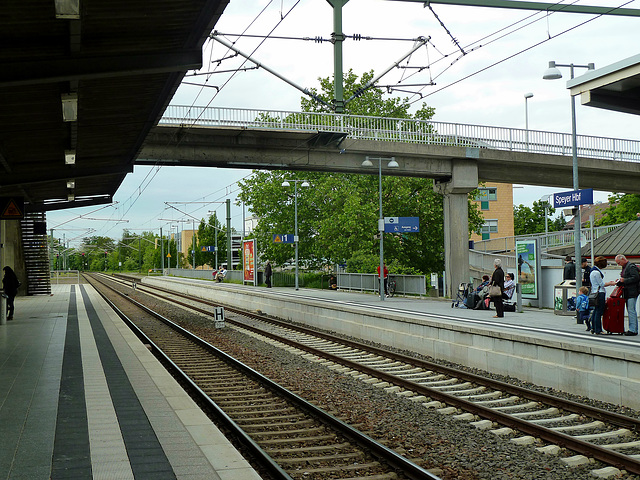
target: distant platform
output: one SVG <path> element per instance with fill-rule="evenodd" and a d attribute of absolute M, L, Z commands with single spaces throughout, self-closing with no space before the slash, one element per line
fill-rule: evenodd
<path fill-rule="evenodd" d="M 452 300 L 442 299 L 394 297 L 382 301 L 378 295 L 366 293 L 283 287 L 266 288 L 175 277 L 144 277 L 142 283 L 167 285 L 187 293 L 294 321 L 333 332 L 445 360 L 598 400 L 640 410 L 640 336 L 592 335 L 571 315 L 557 315 L 550 309 L 524 308 L 523 313 L 505 312 L 504 318 L 493 318 L 495 311 L 451 308 Z"/>

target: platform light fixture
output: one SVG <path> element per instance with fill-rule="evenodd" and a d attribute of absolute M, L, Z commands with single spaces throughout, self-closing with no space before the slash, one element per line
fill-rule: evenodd
<path fill-rule="evenodd" d="M 571 100 L 572 139 L 572 159 L 573 181 L 573 191 L 579 190 L 577 150 L 576 116 L 575 103 L 575 97 L 570 94 Z M 558 64 L 554 61 L 550 61 L 547 69 L 543 75 L 543 79 L 548 80 L 562 79 L 562 75 L 560 71 L 557 67 L 565 67 L 570 68 L 571 79 L 574 79 L 574 68 L 586 68 L 591 71 L 595 69 L 594 63 L 589 63 L 586 65 L 564 64 Z M 581 257 L 580 231 L 581 227 L 580 210 L 579 206 L 574 209 L 574 253 L 576 263 Z M 576 275 L 576 291 L 582 286 L 582 279 L 580 275 Z"/>
<path fill-rule="evenodd" d="M 63 122 L 70 122 L 77 121 L 78 101 L 78 97 L 77 93 L 69 93 L 61 95 L 62 108 Z"/>
<path fill-rule="evenodd" d="M 379 180 L 379 216 L 378 225 L 380 248 L 380 260 L 379 289 L 381 301 L 384 301 L 385 297 L 384 282 L 384 249 L 383 244 L 384 224 L 384 220 L 382 204 L 382 160 L 388 161 L 387 166 L 389 168 L 398 168 L 399 164 L 394 157 L 387 158 L 366 156 L 362 164 L 363 167 L 374 167 L 372 160 L 378 160 Z"/>
<path fill-rule="evenodd" d="M 74 149 L 72 150 L 65 150 L 65 164 L 68 165 L 74 165 L 76 160 L 76 150 Z"/>
<path fill-rule="evenodd" d="M 529 127 L 528 106 L 528 100 L 534 96 L 534 94 L 532 93 L 526 93 L 524 94 L 525 104 L 525 132 L 526 150 L 528 153 L 529 149 Z"/>
<path fill-rule="evenodd" d="M 56 18 L 61 19 L 80 19 L 80 0 L 54 0 L 55 6 L 55 14 Z"/>
<path fill-rule="evenodd" d="M 68 189 L 74 189 L 75 187 L 75 179 L 69 179 L 68 181 L 67 179 L 66 185 Z"/>
<path fill-rule="evenodd" d="M 299 247 L 298 226 L 297 203 L 297 184 L 300 183 L 302 187 L 306 188 L 311 186 L 307 180 L 287 180 L 285 179 L 280 186 L 285 187 L 290 187 L 290 182 L 294 182 L 294 233 L 295 255 L 295 290 L 299 290 L 299 262 L 298 257 Z"/>

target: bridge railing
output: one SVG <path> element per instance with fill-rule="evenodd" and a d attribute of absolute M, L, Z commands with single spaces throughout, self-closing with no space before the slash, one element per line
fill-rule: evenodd
<path fill-rule="evenodd" d="M 574 230 L 563 230 L 561 231 L 535 234 L 523 236 L 495 238 L 487 240 L 474 241 L 474 250 L 481 252 L 491 252 L 512 251 L 515 245 L 515 241 L 519 239 L 528 239 L 535 238 L 539 239 L 540 245 L 542 250 L 549 248 L 574 245 Z M 622 225 L 623 224 L 610 225 L 594 227 L 593 232 L 593 238 L 594 240 Z M 590 228 L 582 228 L 581 233 L 587 243 L 592 240 Z"/>
<path fill-rule="evenodd" d="M 169 105 L 160 123 L 164 125 L 227 127 L 238 127 L 250 129 L 270 129 L 308 131 L 318 131 L 346 133 L 350 138 L 400 142 L 484 148 L 544 154 L 572 155 L 572 134 L 534 130 L 430 121 L 311 112 L 275 111 L 218 107 L 204 107 Z M 640 141 L 628 139 L 577 135 L 577 153 L 580 157 L 640 162 Z"/>

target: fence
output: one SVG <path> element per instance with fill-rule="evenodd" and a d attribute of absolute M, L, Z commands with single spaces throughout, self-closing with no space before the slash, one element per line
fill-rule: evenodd
<path fill-rule="evenodd" d="M 539 239 L 540 245 L 542 250 L 555 247 L 574 245 L 574 230 L 563 230 L 560 231 L 512 237 L 503 237 L 477 241 L 474 242 L 474 250 L 485 252 L 508 251 L 513 250 L 516 240 L 521 239 L 528 239 L 535 238 Z M 601 226 L 593 228 L 593 240 L 594 240 L 624 224 L 611 225 Z M 584 227 L 581 230 L 581 235 L 583 235 L 586 242 L 592 241 L 591 229 Z"/>
<path fill-rule="evenodd" d="M 58 283 L 69 284 L 71 283 L 76 284 L 80 284 L 80 270 L 52 270 L 51 273 L 51 283 L 60 284 Z"/>
<path fill-rule="evenodd" d="M 160 123 L 166 125 L 229 127 L 334 132 L 345 133 L 351 138 L 424 144 L 473 147 L 544 154 L 572 155 L 572 134 L 502 127 L 462 124 L 443 122 L 311 112 L 273 111 L 216 107 L 204 107 L 169 105 Z M 577 155 L 582 157 L 640 162 L 640 141 L 628 139 L 577 135 Z"/>
<path fill-rule="evenodd" d="M 379 293 L 379 278 L 377 274 L 341 273 L 337 274 L 338 289 L 347 290 L 354 290 L 362 292 L 367 291 L 375 292 Z M 403 295 L 416 295 L 421 296 L 427 294 L 426 285 L 426 276 L 422 275 L 390 275 L 389 278 L 393 278 L 396 282 L 396 293 Z"/>

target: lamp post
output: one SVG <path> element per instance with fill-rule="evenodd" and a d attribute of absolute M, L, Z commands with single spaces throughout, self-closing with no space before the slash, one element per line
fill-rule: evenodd
<path fill-rule="evenodd" d="M 284 187 L 289 187 L 291 182 L 295 183 L 294 184 L 294 233 L 295 255 L 295 289 L 299 291 L 299 278 L 298 255 L 299 242 L 298 233 L 297 203 L 297 184 L 301 182 L 301 187 L 309 187 L 310 185 L 307 180 L 284 180 L 281 185 Z"/>
<path fill-rule="evenodd" d="M 533 93 L 526 93 L 524 94 L 525 104 L 525 132 L 526 150 L 528 153 L 529 149 L 529 133 L 528 112 L 528 100 L 534 96 Z"/>
<path fill-rule="evenodd" d="M 545 250 L 548 250 L 548 215 L 549 211 L 550 195 L 545 195 L 539 200 L 544 203 L 545 215 Z"/>
<path fill-rule="evenodd" d="M 396 162 L 395 157 L 386 158 L 380 157 L 372 157 L 366 156 L 364 161 L 362 162 L 362 166 L 367 167 L 374 167 L 372 160 L 378 160 L 379 180 L 379 213 L 378 228 L 380 239 L 379 238 L 380 246 L 380 260 L 379 289 L 381 301 L 384 301 L 385 297 L 384 288 L 384 250 L 383 246 L 384 222 L 382 203 L 382 161 L 387 160 L 389 161 L 387 165 L 388 168 L 396 168 L 400 165 Z"/>
<path fill-rule="evenodd" d="M 578 171 L 577 148 L 576 120 L 575 101 L 575 97 L 571 95 L 572 134 L 572 154 L 573 188 L 575 191 L 579 190 Z M 557 67 L 566 67 L 570 68 L 571 79 L 574 79 L 574 68 L 586 68 L 590 70 L 596 69 L 594 63 L 590 63 L 586 65 L 562 64 L 558 64 L 554 61 L 550 61 L 548 69 L 543 73 L 543 79 L 548 80 L 553 80 L 562 78 L 562 74 Z M 580 210 L 579 206 L 574 209 L 574 243 L 575 249 L 574 254 L 576 263 L 581 257 L 580 232 L 581 227 Z M 582 279 L 580 275 L 576 275 L 576 291 L 582 286 Z"/>

